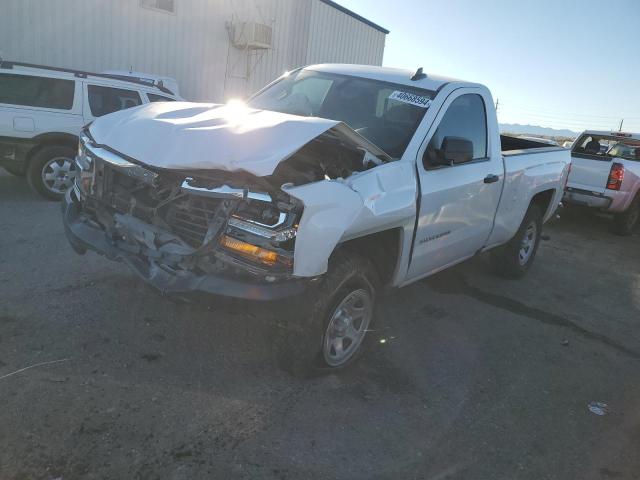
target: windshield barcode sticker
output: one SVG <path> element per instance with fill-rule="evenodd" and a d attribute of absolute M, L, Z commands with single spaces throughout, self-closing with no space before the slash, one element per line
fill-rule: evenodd
<path fill-rule="evenodd" d="M 411 104 L 423 108 L 429 108 L 432 102 L 428 97 L 421 96 L 405 92 L 399 91 L 394 91 L 389 97 L 389 99 L 396 100 L 401 102 Z"/>

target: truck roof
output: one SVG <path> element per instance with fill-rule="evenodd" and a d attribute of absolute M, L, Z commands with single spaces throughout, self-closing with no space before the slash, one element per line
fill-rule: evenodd
<path fill-rule="evenodd" d="M 393 83 L 414 87 L 421 88 L 432 91 L 436 91 L 451 83 L 462 84 L 466 86 L 479 86 L 477 84 L 452 78 L 424 73 L 419 79 L 411 80 L 418 72 L 418 70 L 363 65 L 343 64 L 319 64 L 306 67 L 306 69 L 315 71 L 353 76 Z"/>
<path fill-rule="evenodd" d="M 618 137 L 622 139 L 627 139 L 640 140 L 640 133 L 620 132 L 610 131 L 590 130 L 586 130 L 578 136 L 586 135 L 609 136 Z"/>

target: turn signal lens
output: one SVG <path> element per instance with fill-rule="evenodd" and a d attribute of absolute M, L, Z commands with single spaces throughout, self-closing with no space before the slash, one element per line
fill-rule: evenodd
<path fill-rule="evenodd" d="M 623 164 L 617 163 L 613 163 L 610 172 L 606 188 L 612 190 L 620 190 L 624 178 L 625 172 L 625 168 Z"/>
<path fill-rule="evenodd" d="M 257 262 L 272 266 L 276 264 L 279 256 L 276 252 L 270 251 L 254 245 L 232 238 L 224 234 L 219 243 L 224 247 L 245 257 Z"/>

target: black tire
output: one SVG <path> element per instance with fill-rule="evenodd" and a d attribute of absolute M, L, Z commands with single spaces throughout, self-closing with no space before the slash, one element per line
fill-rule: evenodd
<path fill-rule="evenodd" d="M 305 298 L 306 306 L 299 303 L 290 305 L 288 318 L 279 323 L 277 327 L 277 337 L 278 359 L 281 368 L 299 377 L 306 377 L 336 372 L 349 367 L 360 358 L 366 343 L 372 336 L 365 333 L 363 339 L 355 346 L 351 356 L 338 365 L 330 365 L 325 358 L 325 343 L 328 327 L 339 305 L 355 292 L 367 291 L 371 301 L 371 312 L 369 324 L 363 331 L 370 330 L 374 322 L 377 296 L 378 276 L 370 261 L 365 258 L 350 252 L 338 253 L 331 261 L 329 270 L 321 282 L 314 290 L 312 299 Z"/>
<path fill-rule="evenodd" d="M 26 173 L 23 166 L 21 165 L 3 165 L 3 167 L 6 171 L 12 175 L 19 177 L 23 177 L 27 174 Z"/>
<path fill-rule="evenodd" d="M 46 184 L 43 178 L 43 169 L 47 168 L 51 161 L 55 159 L 65 159 L 69 161 L 72 169 L 75 168 L 74 160 L 76 152 L 73 148 L 66 146 L 46 146 L 37 152 L 32 158 L 29 163 L 27 171 L 27 179 L 32 189 L 44 197 L 48 199 L 56 201 L 61 199 L 64 195 L 64 191 L 55 191 Z"/>
<path fill-rule="evenodd" d="M 492 253 L 492 260 L 497 273 L 502 276 L 509 278 L 519 278 L 525 275 L 533 263 L 539 246 L 542 229 L 543 216 L 539 207 L 535 205 L 531 205 L 525 215 L 520 227 L 512 239 L 505 245 L 496 249 Z M 525 238 L 531 235 L 533 242 L 523 254 L 524 242 Z"/>
<path fill-rule="evenodd" d="M 614 215 L 613 231 L 615 234 L 623 236 L 628 236 L 632 234 L 637 226 L 640 222 L 640 196 L 635 199 L 626 211 L 620 214 Z"/>

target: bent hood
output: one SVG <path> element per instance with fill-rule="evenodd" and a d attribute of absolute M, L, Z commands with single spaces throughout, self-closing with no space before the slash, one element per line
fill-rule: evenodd
<path fill-rule="evenodd" d="M 351 142 L 375 155 L 387 157 L 383 151 L 341 122 L 314 117 L 302 117 L 276 112 L 252 109 L 240 104 L 221 105 L 179 102 L 158 102 L 110 114 L 95 121 L 90 128 L 90 132 L 97 144 L 104 145 L 118 152 L 148 165 L 166 169 L 211 169 L 231 171 L 242 170 L 257 176 L 267 176 L 272 174 L 279 163 L 285 160 L 315 138 L 331 129 L 335 129 Z"/>

